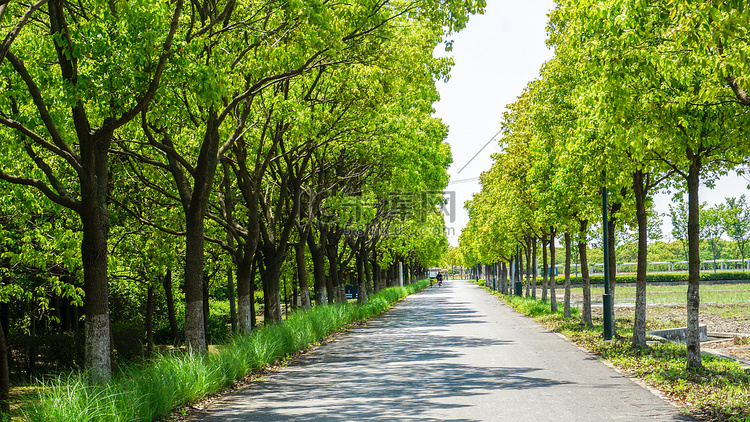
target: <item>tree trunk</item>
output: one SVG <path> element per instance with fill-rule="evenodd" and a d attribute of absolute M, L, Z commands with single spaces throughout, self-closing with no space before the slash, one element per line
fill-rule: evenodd
<path fill-rule="evenodd" d="M 528 245 L 531 243 L 529 241 L 525 249 L 526 269 L 526 297 L 530 297 L 531 279 L 531 273 L 532 269 L 531 260 L 531 249 Z"/>
<path fill-rule="evenodd" d="M 255 281 L 258 268 L 258 264 L 256 259 L 253 259 L 254 263 L 251 267 L 250 275 L 249 279 L 252 281 L 249 283 L 250 291 L 249 295 L 250 323 L 250 331 L 257 326 L 257 317 L 255 297 L 256 285 Z"/>
<path fill-rule="evenodd" d="M 564 274 L 565 280 L 564 287 L 565 285 L 564 300 L 564 318 L 571 318 L 571 309 L 570 305 L 571 293 L 570 278 L 572 247 L 571 237 L 569 232 L 565 232 L 565 257 Z"/>
<path fill-rule="evenodd" d="M 202 309 L 203 315 L 203 322 L 204 326 L 203 330 L 205 338 L 205 344 L 208 345 L 211 340 L 212 340 L 209 335 L 208 324 L 209 315 L 210 311 L 209 306 L 209 281 L 208 277 L 204 277 L 202 285 L 203 295 L 203 305 Z"/>
<path fill-rule="evenodd" d="M 344 293 L 344 282 L 343 271 L 344 269 L 338 253 L 339 249 L 339 243 L 342 235 L 336 232 L 337 228 L 330 231 L 329 230 L 326 247 L 326 253 L 328 258 L 330 271 L 330 289 L 332 298 L 328 298 L 330 303 L 342 303 L 346 302 L 346 297 Z"/>
<path fill-rule="evenodd" d="M 339 274 L 338 267 L 338 253 L 330 254 L 330 250 L 327 251 L 327 256 L 329 264 L 329 276 L 327 279 L 327 289 L 330 293 L 328 299 L 328 304 L 335 304 L 338 300 L 338 293 L 337 289 L 338 283 L 337 279 Z M 328 245 L 328 249 L 330 249 L 330 245 Z"/>
<path fill-rule="evenodd" d="M 231 331 L 233 334 L 237 332 L 237 326 L 238 322 L 237 318 L 236 297 L 236 292 L 234 280 L 234 275 L 232 269 L 228 268 L 226 271 L 227 281 L 227 294 L 229 302 L 230 308 L 230 317 Z"/>
<path fill-rule="evenodd" d="M 176 315 L 172 285 L 172 270 L 168 268 L 166 273 L 162 280 L 162 284 L 164 289 L 167 306 L 168 316 L 174 346 L 177 346 L 180 342 L 180 335 Z"/>
<path fill-rule="evenodd" d="M 365 268 L 365 272 L 367 291 L 368 295 L 374 294 L 374 288 L 372 268 L 371 267 L 369 257 L 365 256 L 364 266 Z"/>
<path fill-rule="evenodd" d="M 212 107 L 209 111 L 202 143 L 196 166 L 193 173 L 193 187 L 188 198 L 183 198 L 183 209 L 185 214 L 186 234 L 185 269 L 184 273 L 185 305 L 185 335 L 186 345 L 190 351 L 205 354 L 207 350 L 203 305 L 203 269 L 205 256 L 204 245 L 205 226 L 204 220 L 219 159 L 218 155 L 220 134 L 219 130 L 220 122 L 215 110 Z"/>
<path fill-rule="evenodd" d="M 359 242 L 360 243 L 359 250 L 355 258 L 355 260 L 357 271 L 358 297 L 358 303 L 362 304 L 368 301 L 367 288 L 365 273 L 365 262 L 367 259 L 367 251 L 365 247 L 365 243 L 363 239 L 360 239 Z"/>
<path fill-rule="evenodd" d="M 591 311 L 591 298 L 590 279 L 587 258 L 587 245 L 585 241 L 585 237 L 588 223 L 588 220 L 582 220 L 580 224 L 580 230 L 579 234 L 581 238 L 578 243 L 581 269 L 583 296 L 583 301 L 581 313 L 582 315 L 582 322 L 587 325 L 593 325 Z"/>
<path fill-rule="evenodd" d="M 82 160 L 90 161 L 85 167 L 91 169 L 96 168 L 96 172 L 87 173 L 88 179 L 81 177 L 81 190 L 83 237 L 81 243 L 85 299 L 84 305 L 86 317 L 86 365 L 90 378 L 97 383 L 108 380 L 111 374 L 109 300 L 109 287 L 107 271 L 108 252 L 107 239 L 109 228 L 106 200 L 107 172 L 107 152 L 100 150 L 110 145 L 90 145 L 85 149 L 83 143 L 95 143 L 93 140 L 82 141 Z"/>
<path fill-rule="evenodd" d="M 380 266 L 376 258 L 373 258 L 372 267 L 373 265 L 374 279 L 374 292 L 376 293 L 384 288 L 383 283 L 382 271 Z"/>
<path fill-rule="evenodd" d="M 223 178 L 222 183 L 222 195 L 223 209 L 222 211 L 225 216 L 227 225 L 232 227 L 236 225 L 234 214 L 235 207 L 232 193 L 231 172 L 231 168 L 228 161 L 222 161 Z M 238 333 L 238 324 L 236 302 L 236 287 L 234 279 L 234 272 L 231 267 L 226 269 L 227 294 L 230 307 L 230 321 L 232 334 Z M 227 243 L 229 247 L 234 249 L 233 260 L 235 267 L 239 264 L 241 257 L 240 249 L 242 244 L 235 246 L 235 234 L 232 230 L 227 230 Z"/>
<path fill-rule="evenodd" d="M 298 306 L 299 300 L 299 295 L 298 286 L 299 280 L 297 277 L 297 282 L 292 282 L 292 297 L 291 306 L 292 310 L 294 310 L 299 307 Z"/>
<path fill-rule="evenodd" d="M 90 379 L 95 382 L 107 381 L 111 374 L 109 301 L 109 287 L 107 269 L 108 250 L 107 241 L 110 225 L 107 206 L 107 190 L 109 178 L 108 154 L 112 136 L 112 131 L 105 131 L 96 135 L 88 119 L 83 102 L 79 101 L 72 106 L 71 113 L 80 153 L 78 161 L 82 170 L 77 173 L 80 190 L 80 203 L 77 209 L 82 225 L 81 259 L 83 270 L 86 320 L 85 329 L 85 364 Z M 63 80 L 74 88 L 77 82 L 77 64 L 63 46 L 63 43 L 54 43 Z M 49 28 L 51 33 L 66 36 L 67 28 L 64 5 L 61 0 L 53 0 L 48 3 Z M 108 118 L 104 122 L 106 126 L 112 122 Z"/>
<path fill-rule="evenodd" d="M 266 325 L 273 323 L 277 323 L 282 321 L 281 308 L 280 285 L 280 269 L 267 271 L 263 275 L 264 310 L 264 320 Z"/>
<path fill-rule="evenodd" d="M 325 262 L 325 235 L 321 233 L 320 241 L 322 242 L 320 245 L 315 242 L 312 234 L 309 235 L 307 240 L 312 259 L 313 267 L 315 302 L 317 306 L 325 306 L 328 302 Z"/>
<path fill-rule="evenodd" d="M 284 261 L 283 252 L 280 253 L 273 245 L 269 246 L 264 246 L 263 258 L 265 263 L 265 269 L 261 268 L 261 272 L 264 298 L 264 320 L 266 325 L 282 321 L 280 287 L 280 278 L 282 266 Z"/>
<path fill-rule="evenodd" d="M 338 276 L 334 281 L 338 283 L 335 285 L 337 302 L 342 303 L 346 303 L 347 301 L 345 293 L 345 289 L 346 281 L 344 271 L 344 265 L 339 265 L 339 269 Z M 349 280 L 350 284 L 354 284 L 353 283 L 352 277 L 350 273 Z"/>
<path fill-rule="evenodd" d="M 646 315 L 647 305 L 646 298 L 647 284 L 646 280 L 647 270 L 647 215 L 645 203 L 646 199 L 646 193 L 644 187 L 644 173 L 639 170 L 633 173 L 633 185 L 636 204 L 636 215 L 638 227 L 637 273 L 636 278 L 636 291 L 635 310 L 633 334 L 631 343 L 634 348 L 646 348 Z"/>
<path fill-rule="evenodd" d="M 548 262 L 547 247 L 546 249 L 547 244 L 547 240 L 546 236 L 542 236 L 542 251 L 543 259 L 542 272 L 543 270 L 542 279 L 542 301 L 545 302 L 547 301 L 548 289 Z"/>
<path fill-rule="evenodd" d="M 531 265 L 527 267 L 531 270 L 532 284 L 532 298 L 536 299 L 537 283 L 537 238 L 532 236 L 531 241 L 531 248 L 532 254 Z M 545 244 L 542 242 L 543 246 Z"/>
<path fill-rule="evenodd" d="M 505 262 L 504 261 L 500 263 L 501 267 L 500 275 L 501 279 L 501 293 L 507 295 L 508 293 L 507 289 L 508 285 L 507 275 L 507 266 Z"/>
<path fill-rule="evenodd" d="M 207 348 L 204 327 L 203 294 L 204 234 L 203 214 L 197 210 L 191 210 L 188 214 L 187 223 L 184 282 L 185 304 L 185 344 L 189 351 L 205 355 Z"/>
<path fill-rule="evenodd" d="M 336 297 L 336 293 L 334 285 L 334 278 L 336 277 L 329 269 L 329 273 L 326 277 L 326 292 L 328 292 L 327 297 L 327 304 L 333 304 L 336 302 L 335 297 Z"/>
<path fill-rule="evenodd" d="M 327 280 L 327 290 L 329 294 L 328 300 L 329 304 L 340 302 L 339 294 L 338 290 L 339 280 L 338 281 L 339 273 L 338 248 L 338 243 L 334 241 L 334 235 L 329 232 L 326 243 L 326 254 L 329 265 L 329 276 Z"/>
<path fill-rule="evenodd" d="M 284 316 L 285 317 L 288 318 L 289 306 L 288 288 L 287 284 L 287 279 L 281 280 L 280 278 L 280 285 L 283 285 L 284 301 L 284 306 L 282 316 L 282 320 Z"/>
<path fill-rule="evenodd" d="M 311 305 L 309 291 L 308 280 L 305 256 L 305 239 L 300 239 L 300 241 L 294 244 L 300 292 L 302 309 L 310 309 Z"/>
<path fill-rule="evenodd" d="M 519 255 L 517 258 L 517 263 L 516 267 L 517 273 L 517 280 L 521 282 L 521 291 L 518 292 L 518 294 L 522 294 L 523 286 L 523 257 Z"/>
<path fill-rule="evenodd" d="M 686 340 L 687 352 L 686 369 L 702 368 L 700 349 L 699 316 L 700 296 L 699 292 L 700 282 L 700 261 L 699 248 L 700 236 L 699 213 L 699 194 L 701 159 L 699 155 L 694 155 L 689 150 L 691 162 L 687 180 L 688 196 L 688 232 L 689 276 L 687 298 L 687 335 Z"/>
<path fill-rule="evenodd" d="M 556 232 L 554 228 L 551 228 L 550 233 L 549 249 L 550 251 L 550 294 L 551 312 L 557 312 L 558 310 L 556 294 L 556 280 L 555 282 L 556 263 L 555 236 Z"/>
<path fill-rule="evenodd" d="M 106 200 L 98 201 L 99 189 L 106 189 L 106 178 L 102 181 L 97 180 L 97 176 L 90 174 L 94 180 L 81 183 L 82 193 L 82 209 L 81 218 L 83 225 L 83 238 L 81 243 L 85 299 L 84 305 L 86 317 L 85 329 L 86 333 L 86 365 L 90 378 L 96 382 L 106 381 L 110 378 L 111 372 L 109 303 L 109 288 L 107 270 L 108 251 L 107 246 L 107 236 L 109 229 L 109 223 L 106 208 Z M 106 167 L 106 153 L 103 158 L 101 154 L 97 154 L 99 160 L 105 161 L 102 165 Z M 103 187 L 97 184 L 105 183 Z"/>

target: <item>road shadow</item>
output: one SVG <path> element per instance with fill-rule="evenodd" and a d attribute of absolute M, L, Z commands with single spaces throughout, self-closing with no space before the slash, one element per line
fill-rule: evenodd
<path fill-rule="evenodd" d="M 469 302 L 453 296 L 449 282 L 440 288 L 434 287 L 410 297 L 402 304 L 331 342 L 299 358 L 282 370 L 209 408 L 209 413 L 196 419 L 204 422 L 233 421 L 439 421 L 464 422 L 487 420 L 468 416 L 469 410 L 478 400 L 487 402 L 511 398 L 517 391 L 530 391 L 534 394 L 541 394 L 552 387 L 561 386 L 573 392 L 595 389 L 619 396 L 623 386 L 600 381 L 578 382 L 552 378 L 547 367 L 497 365 L 492 358 L 504 353 L 510 353 L 517 340 L 500 338 L 492 333 L 489 318 Z M 463 414 L 455 410 L 467 408 Z M 584 360 L 596 360 L 588 355 Z"/>

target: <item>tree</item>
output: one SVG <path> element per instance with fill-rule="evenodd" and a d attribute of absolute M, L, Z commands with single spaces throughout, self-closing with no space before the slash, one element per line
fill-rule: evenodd
<path fill-rule="evenodd" d="M 110 181 L 109 168 L 109 149 L 117 131 L 146 109 L 158 87 L 172 47 L 172 42 L 182 10 L 182 1 L 155 7 L 119 7 L 112 3 L 93 1 L 73 6 L 58 0 L 51 0 L 45 13 L 38 8 L 45 2 L 34 3 L 22 16 L 22 6 L 13 4 L 4 13 L 17 19 L 16 30 L 11 31 L 13 44 L 4 44 L 0 56 L 8 92 L 0 102 L 0 131 L 8 146 L 13 145 L 13 154 L 3 154 L 4 163 L 10 164 L 0 174 L 0 180 L 40 190 L 50 201 L 75 211 L 80 217 L 83 235 L 81 250 L 84 278 L 86 325 L 86 366 L 92 379 L 107 380 L 111 371 L 107 265 L 107 241 L 110 224 L 107 206 L 107 192 Z M 9 163 L 28 163 L 25 170 Z M 138 63 L 126 68 L 126 63 Z"/>
<path fill-rule="evenodd" d="M 707 240 L 711 247 L 713 262 L 713 269 L 716 274 L 716 259 L 719 252 L 719 242 L 721 237 L 725 231 L 722 222 L 725 211 L 723 204 L 719 204 L 710 207 L 706 207 L 704 202 L 702 209 L 703 213 L 700 218 L 701 223 L 701 238 Z"/>
<path fill-rule="evenodd" d="M 681 200 L 675 205 L 669 204 L 670 213 L 669 211 L 672 226 L 672 230 L 671 234 L 673 238 L 680 241 L 683 251 L 683 259 L 687 260 L 688 255 L 687 252 L 687 229 L 688 213 L 687 204 Z"/>
<path fill-rule="evenodd" d="M 722 222 L 723 228 L 727 235 L 736 242 L 742 261 L 742 267 L 745 268 L 745 252 L 750 235 L 750 209 L 747 204 L 745 195 L 742 195 L 738 198 L 726 198 L 727 204 L 726 208 L 722 217 Z"/>

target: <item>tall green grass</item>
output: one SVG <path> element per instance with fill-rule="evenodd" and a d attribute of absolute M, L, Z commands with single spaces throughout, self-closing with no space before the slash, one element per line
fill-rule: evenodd
<path fill-rule="evenodd" d="M 175 408 L 198 401 L 231 385 L 237 380 L 251 374 L 309 346 L 353 323 L 377 315 L 391 307 L 393 303 L 427 286 L 429 281 L 425 280 L 403 287 L 388 288 L 372 296 L 368 302 L 356 305 L 344 304 L 316 307 L 308 311 L 293 312 L 283 323 L 263 327 L 247 335 L 234 336 L 228 343 L 217 351 L 206 356 L 189 353 L 181 353 L 160 355 L 145 363 L 131 365 L 118 372 L 108 384 L 89 384 L 85 373 L 78 372 L 62 375 L 42 386 L 38 401 L 30 404 L 24 416 L 27 421 L 85 422 L 90 421 L 149 421 L 166 416 Z"/>

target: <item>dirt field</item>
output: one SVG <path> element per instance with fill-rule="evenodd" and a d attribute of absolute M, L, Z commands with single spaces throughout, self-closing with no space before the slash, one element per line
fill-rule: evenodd
<path fill-rule="evenodd" d="M 734 333 L 739 335 L 735 338 L 720 342 L 708 342 L 701 345 L 702 349 L 711 349 L 722 354 L 736 357 L 750 362 L 750 338 L 741 335 L 750 336 L 750 304 L 741 304 L 723 305 L 709 304 L 700 306 L 700 322 L 707 325 L 707 332 Z M 686 310 L 684 306 L 649 306 L 647 310 L 647 329 L 650 330 L 686 326 Z M 634 314 L 634 307 L 615 307 L 615 316 L 618 326 L 625 326 L 632 325 Z M 592 316 L 601 316 L 602 307 L 596 307 L 592 309 Z"/>

